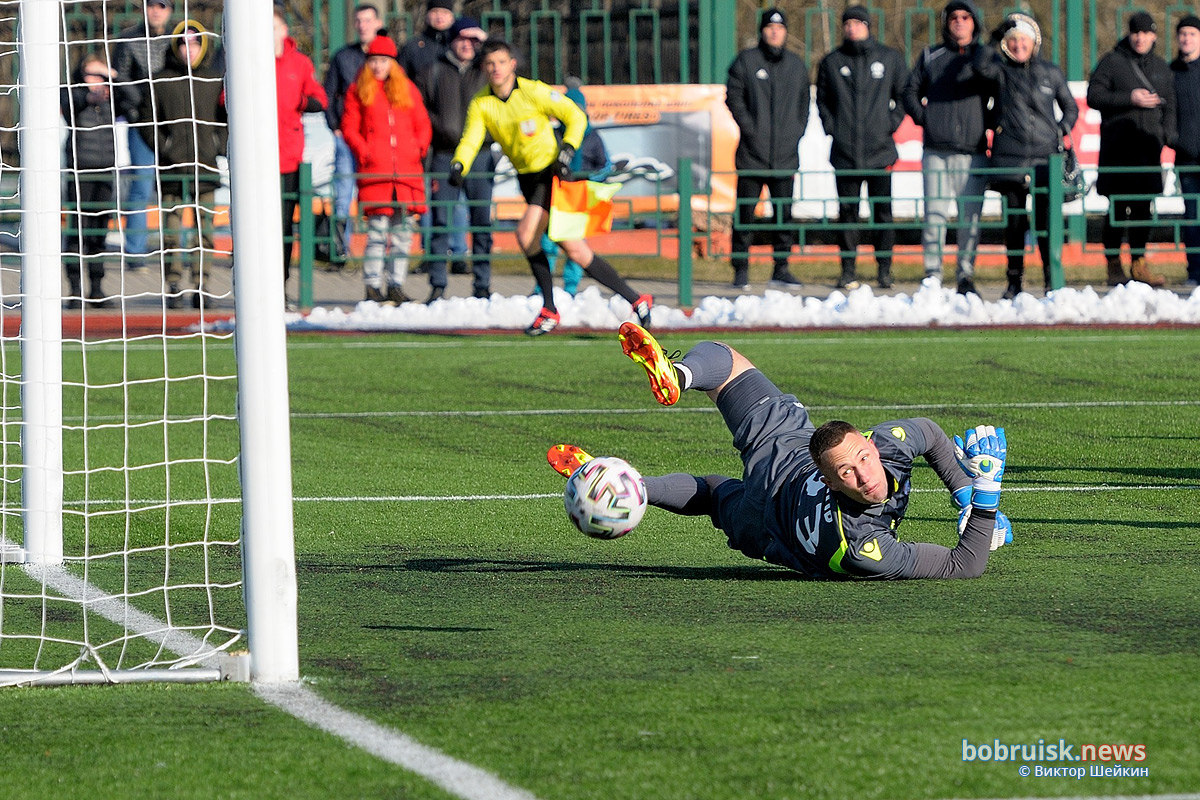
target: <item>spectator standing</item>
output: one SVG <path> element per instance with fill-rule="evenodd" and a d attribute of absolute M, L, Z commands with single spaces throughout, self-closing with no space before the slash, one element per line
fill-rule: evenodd
<path fill-rule="evenodd" d="M 1177 25 L 1177 57 L 1171 64 L 1177 103 L 1177 136 L 1173 144 L 1179 187 L 1184 197 L 1185 210 L 1184 219 L 1188 224 L 1181 226 L 1182 241 L 1187 248 L 1187 286 L 1200 285 L 1200 231 L 1198 209 L 1198 196 L 1200 192 L 1200 17 L 1189 15 L 1180 19 Z"/>
<path fill-rule="evenodd" d="M 66 156 L 68 206 L 75 211 L 66 229 L 64 245 L 65 262 L 69 288 L 68 308 L 80 308 L 82 295 L 82 262 L 86 261 L 89 280 L 88 300 L 95 306 L 106 307 L 112 305 L 103 292 L 105 240 L 113 213 L 112 207 L 116 161 L 113 108 L 135 102 L 137 94 L 130 84 L 122 82 L 114 83 L 114 75 L 101 53 L 88 53 L 72 72 L 70 84 L 60 91 L 60 107 L 67 124 Z"/>
<path fill-rule="evenodd" d="M 216 158 L 226 151 L 228 133 L 223 98 L 223 72 L 213 65 L 217 38 L 196 20 L 186 19 L 174 27 L 163 69 L 153 81 L 152 91 L 160 169 L 163 248 L 173 251 L 167 262 L 168 308 L 178 308 L 181 303 L 183 212 L 185 207 L 191 209 L 200 249 L 189 255 L 190 269 L 195 291 L 192 300 L 193 307 L 200 308 L 214 244 L 215 191 L 221 181 Z"/>
<path fill-rule="evenodd" d="M 491 210 L 494 164 L 490 147 L 483 147 L 474 165 L 477 176 L 465 179 L 461 188 L 453 186 L 444 178 L 449 172 L 454 152 L 463 133 L 467 109 L 472 99 L 488 82 L 480 66 L 479 49 L 488 36 L 474 19 L 463 17 L 451 26 L 449 50 L 416 79 L 430 116 L 433 134 L 427 171 L 432 175 L 431 235 L 427 249 L 431 291 L 427 303 L 432 303 L 443 296 L 447 285 L 447 259 L 451 257 L 451 229 L 455 212 L 465 195 L 472 240 L 473 295 L 477 298 L 490 297 Z"/>
<path fill-rule="evenodd" d="M 922 245 L 925 276 L 941 280 L 948 219 L 953 210 L 957 212 L 956 243 L 956 288 L 960 294 L 975 293 L 974 266 L 980 235 L 980 220 L 987 177 L 982 172 L 987 166 L 986 116 L 990 87 L 970 69 L 982 27 L 982 19 L 975 6 L 966 0 L 951 0 L 941 12 L 942 43 L 924 49 L 916 60 L 904 90 L 904 109 L 923 130 L 922 168 L 924 197 Z"/>
<path fill-rule="evenodd" d="M 984 45 L 975 53 L 975 69 L 985 78 L 995 83 L 999 114 L 995 128 L 990 164 L 997 172 L 992 179 L 992 187 L 1005 196 L 1006 204 L 1007 288 L 1002 298 L 1011 299 L 1022 291 L 1025 239 L 1030 226 L 1026 205 L 1031 193 L 1037 242 L 1043 265 L 1046 290 L 1050 289 L 1050 267 L 1048 225 L 1050 210 L 1046 191 L 1049 186 L 1049 155 L 1063 149 L 1063 136 L 1072 129 L 1078 117 L 1078 107 L 1070 92 L 1064 75 L 1056 65 L 1038 57 L 1041 41 L 1040 29 L 1033 17 L 1014 12 L 992 34 L 1000 50 Z"/>
<path fill-rule="evenodd" d="M 760 36 L 757 46 L 740 51 L 728 71 L 726 102 L 739 129 L 740 139 L 735 155 L 737 208 L 731 242 L 731 264 L 734 270 L 733 286 L 743 289 L 749 289 L 749 250 L 754 232 L 746 227 L 755 223 L 755 210 L 765 185 L 773 202 L 775 228 L 772 234 L 774 268 L 770 284 L 793 288 L 801 283 L 788 270 L 788 258 L 796 236 L 787 224 L 791 218 L 794 175 L 766 176 L 761 172 L 789 170 L 794 173 L 799 169 L 799 142 L 807 125 L 810 100 L 810 82 L 805 64 L 797 55 L 786 49 L 787 21 L 782 9 L 772 8 L 763 12 L 760 21 Z"/>
<path fill-rule="evenodd" d="M 1127 280 L 1121 260 L 1121 240 L 1127 235 L 1131 257 L 1130 273 L 1133 279 L 1155 286 L 1165 285 L 1165 277 L 1151 272 L 1145 260 L 1153 199 L 1147 197 L 1162 194 L 1161 149 L 1175 138 L 1176 122 L 1174 80 L 1166 62 L 1153 52 L 1156 41 L 1156 24 L 1148 12 L 1140 11 L 1129 17 L 1129 33 L 1097 65 L 1089 81 L 1087 99 L 1089 106 L 1101 112 L 1097 192 L 1109 198 L 1110 208 L 1102 233 L 1109 285 L 1119 285 Z M 1135 172 L 1120 171 L 1124 167 L 1153 168 Z"/>
<path fill-rule="evenodd" d="M 356 82 L 366 62 L 366 51 L 380 30 L 382 21 L 375 5 L 361 2 L 354 8 L 354 25 L 358 40 L 339 49 L 332 58 L 325 76 L 324 87 L 328 100 L 326 111 L 327 124 L 334 136 L 335 150 L 334 179 L 334 255 L 343 262 L 348 254 L 348 234 L 350 213 L 356 185 L 355 176 L 358 166 L 341 130 L 347 93 Z"/>
<path fill-rule="evenodd" d="M 542 293 L 543 308 L 525 333 L 534 337 L 553 331 L 561 321 L 553 297 L 553 284 L 547 259 L 540 240 L 548 228 L 554 178 L 568 178 L 571 162 L 586 130 L 587 117 L 574 103 L 542 82 L 517 77 L 517 61 L 508 42 L 492 40 L 485 44 L 482 53 L 482 67 L 489 83 L 475 96 L 468 108 L 463 136 L 454 155 L 448 180 L 454 185 L 462 184 L 488 134 L 501 146 L 518 174 L 518 181 L 527 206 L 517 225 L 517 239 Z M 594 253 L 584 239 L 560 241 L 560 247 L 594 279 L 626 299 L 643 325 L 649 324 L 653 299 L 649 294 L 638 295 L 604 258 Z M 565 127 L 561 144 L 555 136 L 550 118 L 558 119 Z"/>
<path fill-rule="evenodd" d="M 874 225 L 872 234 L 880 288 L 892 287 L 891 267 L 895 236 L 892 211 L 890 173 L 864 175 L 857 171 L 889 169 L 899 157 L 893 136 L 905 117 L 902 94 L 909 73 L 899 52 L 871 37 L 869 11 L 863 6 L 849 6 L 842 15 L 843 44 L 823 58 L 818 69 L 816 103 L 824 131 L 833 138 L 830 153 L 839 200 L 838 236 L 842 259 L 838 288 L 857 288 L 856 255 L 859 242 L 859 199 L 864 183 Z"/>
<path fill-rule="evenodd" d="M 363 267 L 366 300 L 398 304 L 412 300 L 402 289 L 408 270 L 408 259 L 419 213 L 425 212 L 423 162 L 431 142 L 431 125 L 419 91 L 398 63 L 396 45 L 385 35 L 377 35 L 368 47 L 366 64 L 346 96 L 342 131 L 359 165 L 358 192 L 361 209 L 368 222 L 368 237 Z M 389 265 L 384 275 L 385 257 Z"/>
<path fill-rule="evenodd" d="M 405 43 L 399 53 L 399 63 L 409 77 L 415 80 L 437 61 L 447 52 L 451 38 L 450 30 L 455 21 L 455 17 L 452 0 L 429 0 L 425 17 L 425 27 L 423 31 Z"/>
<path fill-rule="evenodd" d="M 149 253 L 146 212 L 155 184 L 154 120 L 152 116 L 153 107 L 149 81 L 162 70 L 171 41 L 168 31 L 174 0 L 148 0 L 144 4 L 144 21 L 119 32 L 113 54 L 113 68 L 123 81 L 128 81 L 132 92 L 119 99 L 118 111 L 128 121 L 128 144 L 130 160 L 127 185 L 122 204 L 125 210 L 123 250 L 131 259 L 130 267 L 143 267 L 144 256 Z"/>
<path fill-rule="evenodd" d="M 296 41 L 290 37 L 284 11 L 276 5 L 274 12 L 275 73 L 277 96 L 278 140 L 279 138 L 283 225 L 283 272 L 285 284 L 289 277 L 294 233 L 294 218 L 300 186 L 299 168 L 303 158 L 305 141 L 302 114 L 325 111 L 327 100 L 324 88 L 316 81 L 312 61 L 297 49 Z"/>

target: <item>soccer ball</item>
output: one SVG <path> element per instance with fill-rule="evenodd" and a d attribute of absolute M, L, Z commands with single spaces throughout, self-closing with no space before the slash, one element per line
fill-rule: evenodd
<path fill-rule="evenodd" d="M 564 495 L 565 509 L 573 524 L 586 535 L 600 539 L 614 539 L 624 535 L 635 528 L 641 520 L 647 507 L 647 498 L 640 473 L 624 460 L 614 457 L 597 457 L 583 464 L 568 479 Z"/>

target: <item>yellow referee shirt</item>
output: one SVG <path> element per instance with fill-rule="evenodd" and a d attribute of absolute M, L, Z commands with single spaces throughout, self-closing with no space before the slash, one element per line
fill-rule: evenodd
<path fill-rule="evenodd" d="M 513 90 L 505 101 L 494 94 L 490 85 L 480 90 L 469 104 L 462 137 L 452 159 L 463 164 L 465 174 L 469 171 L 488 133 L 499 144 L 519 174 L 536 173 L 550 166 L 557 157 L 559 146 L 550 119 L 557 118 L 565 127 L 563 141 L 579 148 L 588 124 L 586 114 L 571 100 L 545 83 L 518 77 Z"/>

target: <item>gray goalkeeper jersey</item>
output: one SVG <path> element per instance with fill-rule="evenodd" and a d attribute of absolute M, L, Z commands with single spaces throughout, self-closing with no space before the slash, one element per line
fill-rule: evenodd
<path fill-rule="evenodd" d="M 918 456 L 925 458 L 951 493 L 972 485 L 957 463 L 949 437 L 931 420 L 919 417 L 882 423 L 862 432 L 875 443 L 888 478 L 889 496 L 884 503 L 868 506 L 833 491 L 825 484 L 807 449 L 814 429 L 805 408 L 792 395 L 784 394 L 756 371 L 743 384 L 731 386 L 718 401 L 746 467 L 743 481 L 729 480 L 715 490 L 713 520 L 727 535 L 731 546 L 749 556 L 794 569 L 814 579 L 865 578 L 966 577 L 979 574 L 986 565 L 995 513 L 974 512 L 956 548 L 900 541 L 896 536 L 909 502 L 913 463 Z"/>

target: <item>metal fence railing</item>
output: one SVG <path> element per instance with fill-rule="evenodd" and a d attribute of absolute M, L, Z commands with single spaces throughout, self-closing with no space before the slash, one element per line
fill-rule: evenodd
<path fill-rule="evenodd" d="M 697 186 L 689 159 L 679 160 L 674 191 L 659 191 L 651 197 L 615 197 L 615 231 L 646 230 L 650 234 L 635 240 L 635 249 L 608 254 L 627 259 L 676 259 L 680 304 L 692 304 L 694 260 L 699 251 L 721 260 L 729 257 L 728 235 L 734 214 L 733 209 L 714 210 L 710 193 L 713 180 L 723 176 L 713 173 L 706 186 Z M 1107 221 L 1116 228 L 1145 224 L 1157 230 L 1156 244 L 1181 254 L 1198 251 L 1186 245 L 1187 230 L 1196 224 L 1177 210 L 1163 211 L 1151 202 L 1151 217 L 1146 222 L 1116 219 L 1110 206 L 1092 192 L 1086 200 L 1065 204 L 1062 181 L 1054 180 L 1032 189 L 1030 204 L 1048 203 L 1047 228 L 1040 231 L 1031 210 L 1010 211 L 991 189 L 985 196 L 985 213 L 980 226 L 991 255 L 1004 255 L 1003 232 L 1014 213 L 1027 216 L 1030 231 L 1026 259 L 1035 259 L 1037 237 L 1048 236 L 1050 265 L 1047 276 L 1051 289 L 1064 287 L 1063 255 L 1068 236 L 1067 223 L 1072 215 L 1081 215 L 1100 225 Z M 743 228 L 765 239 L 782 225 L 796 236 L 797 248 L 790 254 L 793 259 L 837 260 L 836 238 L 838 231 L 850 225 L 869 233 L 877 227 L 867 214 L 852 222 L 839 222 L 836 196 L 804 203 L 806 213 L 795 217 L 784 202 L 772 216 L 760 216 Z M 332 205 L 314 191 L 308 165 L 302 165 L 298 228 L 301 307 L 312 305 L 312 274 L 318 250 L 332 250 L 332 235 L 316 233 L 318 210 Z M 917 258 L 923 221 L 919 203 L 909 203 L 888 226 L 895 230 L 903 254 Z M 1078 243 L 1083 254 L 1099 256 L 1104 249 L 1095 233 Z M 1182 195 L 1173 179 L 1170 198 L 1176 203 L 1198 201 L 1200 193 Z M 1049 176 L 1062 174 L 1062 155 L 1050 156 Z M 1164 200 L 1156 195 L 1115 195 L 1114 200 Z M 493 207 L 520 206 L 519 198 L 494 198 Z M 492 255 L 493 261 L 524 261 L 517 252 Z M 498 219 L 490 230 L 513 230 L 512 219 Z M 1180 167 L 1175 172 L 1200 179 L 1200 167 Z M 757 246 L 751 253 L 756 260 L 770 258 L 771 252 Z M 1113 173 L 1147 172 L 1147 168 L 1113 168 Z M 475 229 L 468 226 L 440 229 L 471 234 Z M 351 230 L 363 230 L 362 219 L 350 219 Z M 955 250 L 949 244 L 943 257 L 952 260 Z M 797 185 L 804 176 L 786 171 L 780 175 L 796 175 Z M 358 261 L 362 254 L 351 252 L 350 261 Z M 993 176 L 1001 170 L 984 170 Z"/>

